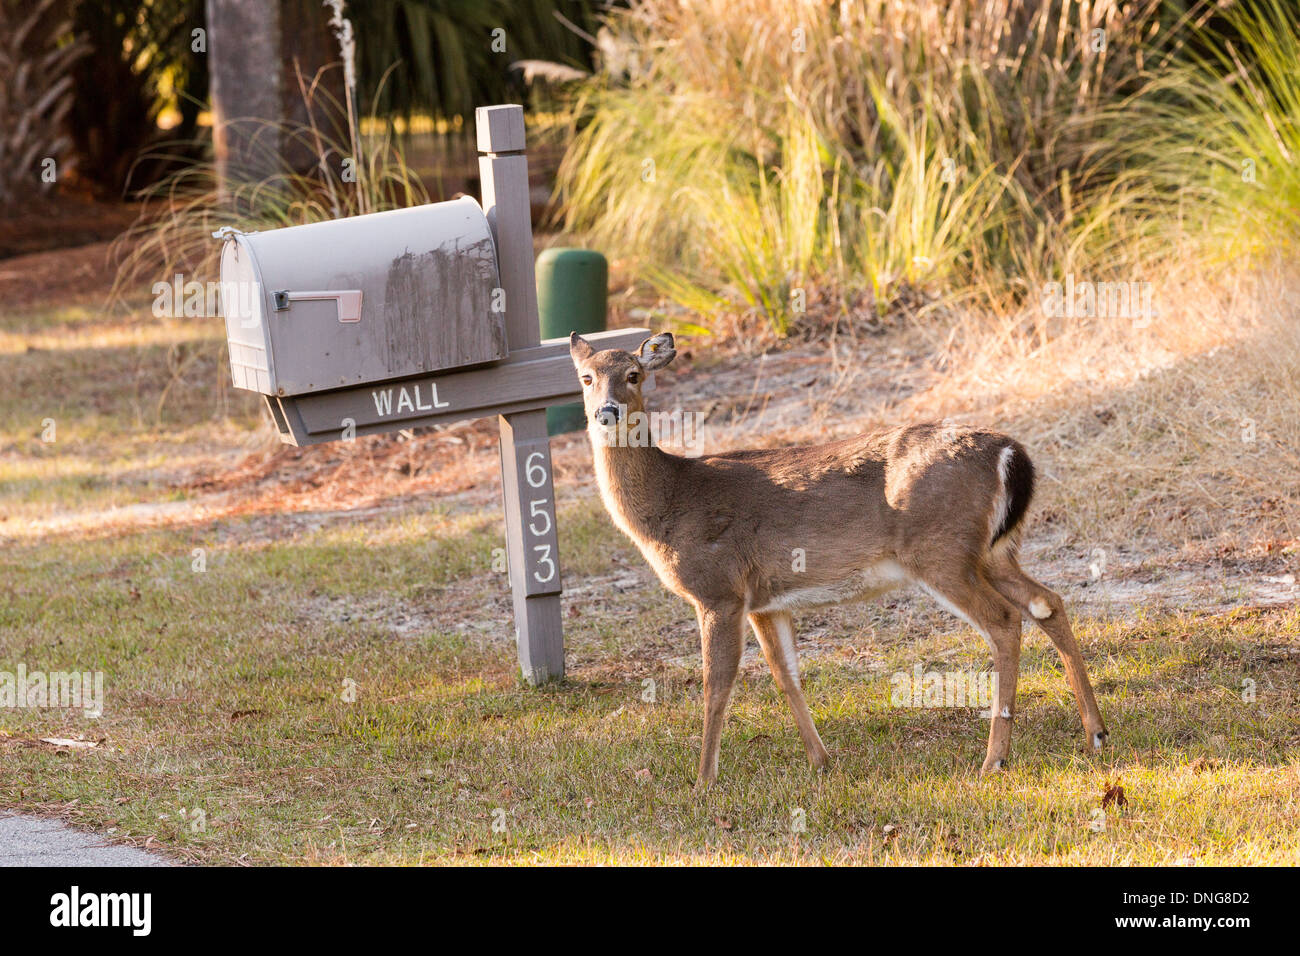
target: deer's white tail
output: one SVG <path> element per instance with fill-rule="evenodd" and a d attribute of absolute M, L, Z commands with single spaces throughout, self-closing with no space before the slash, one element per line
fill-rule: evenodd
<path fill-rule="evenodd" d="M 1019 443 L 1013 442 L 1002 449 L 998 459 L 999 497 L 995 507 L 990 547 L 997 546 L 1001 541 L 1014 545 L 1016 531 L 1023 521 L 1033 496 L 1035 481 L 1035 469 L 1026 451 Z"/>

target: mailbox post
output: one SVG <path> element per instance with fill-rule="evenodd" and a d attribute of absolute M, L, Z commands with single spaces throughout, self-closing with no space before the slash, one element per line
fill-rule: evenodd
<path fill-rule="evenodd" d="M 256 233 L 222 229 L 222 298 L 234 385 L 262 394 L 283 442 L 302 445 L 490 416 L 499 418 L 508 561 L 519 662 L 524 677 L 533 685 L 564 676 L 557 519 L 545 408 L 582 399 L 565 338 L 541 341 L 536 294 L 523 109 L 510 104 L 476 111 L 483 207 L 468 199 Z M 644 328 L 590 334 L 588 340 L 599 347 L 633 349 L 650 333 Z"/>
<path fill-rule="evenodd" d="M 511 581 L 519 662 L 525 678 L 534 684 L 564 676 L 564 659 L 555 501 L 545 409 L 499 415 L 508 566 Z M 510 351 L 540 345 L 540 326 L 537 303 L 523 107 L 506 105 L 480 108 L 475 111 L 483 207 L 496 244 L 501 285 L 505 295 L 507 344 Z"/>

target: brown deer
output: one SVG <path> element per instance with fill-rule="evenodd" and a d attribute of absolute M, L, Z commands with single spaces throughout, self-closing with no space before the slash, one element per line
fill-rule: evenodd
<path fill-rule="evenodd" d="M 999 770 L 1008 759 L 1024 616 L 1040 625 L 1060 653 L 1091 747 L 1099 750 L 1108 736 L 1061 598 L 1020 570 L 1017 557 L 1021 527 L 1033 492 L 1034 468 L 1023 446 L 1002 434 L 946 423 L 910 425 L 818 446 L 740 451 L 698 458 L 671 456 L 649 442 L 612 440 L 645 432 L 628 428 L 628 420 L 645 413 L 642 386 L 646 373 L 668 366 L 676 354 L 671 333 L 646 338 L 636 354 L 616 349 L 597 351 L 573 332 L 570 353 L 580 378 L 600 493 L 614 523 L 634 541 L 666 587 L 696 607 L 702 639 L 705 721 L 697 787 L 716 780 L 722 728 L 742 652 L 745 620 L 752 625 L 775 680 L 787 698 L 813 767 L 822 770 L 829 759 L 800 688 L 791 610 L 868 599 L 912 582 L 983 635 L 995 656 L 996 694 L 983 773 Z"/>

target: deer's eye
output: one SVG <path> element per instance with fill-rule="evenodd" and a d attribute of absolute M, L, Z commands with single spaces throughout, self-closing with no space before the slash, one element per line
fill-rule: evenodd
<path fill-rule="evenodd" d="M 640 380 L 640 373 L 634 371 L 629 373 L 627 377 L 627 382 L 630 384 L 637 384 Z"/>
<path fill-rule="evenodd" d="M 585 386 L 590 386 L 593 380 L 591 375 L 582 375 L 581 378 L 582 384 Z"/>

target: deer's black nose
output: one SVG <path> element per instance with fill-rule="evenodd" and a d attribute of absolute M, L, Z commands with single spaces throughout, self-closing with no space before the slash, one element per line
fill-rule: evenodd
<path fill-rule="evenodd" d="M 593 416 L 596 423 L 604 427 L 611 427 L 619 422 L 620 414 L 620 409 L 618 405 L 613 403 L 605 403 L 597 409 Z"/>

